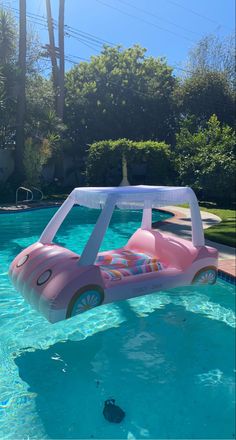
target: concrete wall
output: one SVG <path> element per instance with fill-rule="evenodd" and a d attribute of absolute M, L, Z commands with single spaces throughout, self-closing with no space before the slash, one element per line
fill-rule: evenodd
<path fill-rule="evenodd" d="M 0 149 L 0 182 L 6 182 L 7 180 L 13 172 L 15 167 L 14 156 L 14 150 L 10 149 Z"/>
<path fill-rule="evenodd" d="M 67 186 L 71 186 L 76 185 L 76 180 L 74 172 L 72 170 L 75 165 L 72 157 L 67 155 L 63 154 L 63 167 L 62 172 L 64 176 L 63 183 L 63 185 Z M 57 178 L 57 176 L 55 176 L 55 164 L 51 162 L 48 163 L 48 164 L 43 167 L 42 176 L 44 182 L 48 184 L 53 182 L 55 177 Z"/>
<path fill-rule="evenodd" d="M 7 180 L 14 171 L 15 166 L 14 153 L 14 149 L 0 149 L 0 182 L 6 182 Z M 74 172 L 72 172 L 73 166 L 75 166 L 73 158 L 71 156 L 63 155 L 63 172 L 64 176 L 63 183 L 66 186 L 70 186 L 76 185 L 76 177 Z M 54 182 L 55 172 L 55 164 L 52 162 L 48 162 L 50 163 L 43 167 L 42 174 L 43 181 L 48 184 Z"/>

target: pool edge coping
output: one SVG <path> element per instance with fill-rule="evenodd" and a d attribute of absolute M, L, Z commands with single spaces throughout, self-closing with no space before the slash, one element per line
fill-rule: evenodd
<path fill-rule="evenodd" d="M 218 278 L 222 279 L 224 281 L 230 283 L 228 284 L 236 285 L 236 277 L 230 273 L 225 271 L 220 268 L 218 268 Z"/>
<path fill-rule="evenodd" d="M 0 214 L 13 214 L 23 212 L 28 212 L 36 210 L 49 208 L 61 206 L 64 201 L 60 200 L 56 201 L 52 201 L 44 202 L 44 203 L 37 206 L 21 205 L 19 205 L 17 209 L 16 205 L 5 205 L 7 206 L 2 205 L 0 208 Z M 15 207 L 12 209 L 10 208 Z"/>

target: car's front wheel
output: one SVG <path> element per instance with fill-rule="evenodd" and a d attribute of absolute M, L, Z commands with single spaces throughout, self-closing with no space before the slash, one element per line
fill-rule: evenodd
<path fill-rule="evenodd" d="M 75 293 L 71 299 L 67 309 L 66 318 L 69 318 L 77 315 L 98 306 L 102 304 L 104 300 L 104 291 L 102 287 L 98 285 L 86 285 L 81 288 L 77 291 Z"/>

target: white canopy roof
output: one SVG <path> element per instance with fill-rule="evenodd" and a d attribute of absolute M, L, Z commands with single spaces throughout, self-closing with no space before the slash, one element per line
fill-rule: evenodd
<path fill-rule="evenodd" d="M 139 186 L 109 187 L 84 187 L 76 188 L 72 191 L 71 196 L 74 200 L 74 203 L 91 208 L 103 208 L 108 198 L 112 199 L 118 208 L 123 209 L 142 209 L 147 205 L 156 207 L 174 204 L 180 204 L 190 202 L 193 196 L 196 197 L 191 188 L 187 187 L 150 186 L 141 185 Z"/>
<path fill-rule="evenodd" d="M 151 229 L 151 225 L 152 207 L 163 206 L 188 202 L 190 206 L 192 223 L 192 239 L 194 246 L 204 246 L 204 237 L 199 207 L 195 194 L 191 188 L 187 187 L 139 186 L 128 186 L 126 187 L 87 187 L 75 188 L 67 198 L 46 227 L 41 236 L 39 241 L 42 243 L 51 243 L 57 231 L 74 204 L 82 205 L 91 208 L 102 208 L 101 214 L 80 258 L 80 264 L 93 264 L 114 210 L 115 206 L 124 209 L 143 209 L 142 229 Z"/>

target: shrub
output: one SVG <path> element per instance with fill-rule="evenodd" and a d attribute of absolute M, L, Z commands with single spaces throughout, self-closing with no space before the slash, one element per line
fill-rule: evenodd
<path fill-rule="evenodd" d="M 197 192 L 200 197 L 205 200 L 215 201 L 219 203 L 230 203 L 234 201 L 235 197 L 235 134 L 232 128 L 226 125 L 222 126 L 215 115 L 212 115 L 207 124 L 206 129 L 198 131 L 192 134 L 186 127 L 182 128 L 180 132 L 177 136 L 176 155 L 176 166 L 179 174 L 180 184 L 192 186 Z"/>
<path fill-rule="evenodd" d="M 96 142 L 91 145 L 88 152 L 88 157 L 86 171 L 88 185 L 101 186 L 114 186 L 119 185 L 122 179 L 122 156 L 126 157 L 128 172 L 128 179 L 131 184 L 143 183 L 147 184 L 166 185 L 172 182 L 173 176 L 173 169 L 171 157 L 170 147 L 163 142 L 147 141 L 138 142 L 126 139 L 110 140 Z"/>
<path fill-rule="evenodd" d="M 34 185 L 39 185 L 43 165 L 45 165 L 51 156 L 52 152 L 52 147 L 48 139 L 44 139 L 40 141 L 34 142 L 32 138 L 28 138 L 25 143 L 23 158 L 23 162 L 25 170 L 26 181 L 25 183 L 31 186 Z"/>

